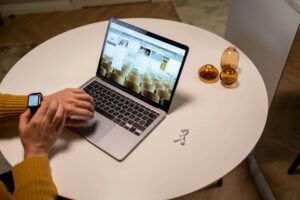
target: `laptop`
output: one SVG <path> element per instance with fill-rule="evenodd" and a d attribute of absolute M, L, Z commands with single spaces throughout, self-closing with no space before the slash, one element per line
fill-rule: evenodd
<path fill-rule="evenodd" d="M 78 132 L 91 143 L 119 161 L 124 160 L 135 147 L 165 118 L 170 106 L 188 51 L 187 46 L 150 32 L 135 26 L 113 18 L 109 20 L 96 75 L 81 86 L 86 92 L 94 98 L 95 104 L 95 118 L 84 127 L 74 129 Z"/>

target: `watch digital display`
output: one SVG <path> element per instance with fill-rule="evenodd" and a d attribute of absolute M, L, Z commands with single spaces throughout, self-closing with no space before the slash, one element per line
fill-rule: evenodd
<path fill-rule="evenodd" d="M 28 100 L 28 106 L 31 107 L 38 106 L 39 104 L 39 96 L 37 95 L 31 95 L 29 99 Z"/>
<path fill-rule="evenodd" d="M 41 102 L 43 98 L 43 97 L 41 93 L 32 93 L 30 95 L 29 93 L 28 99 L 27 106 L 31 111 L 32 116 L 38 109 L 40 106 Z"/>

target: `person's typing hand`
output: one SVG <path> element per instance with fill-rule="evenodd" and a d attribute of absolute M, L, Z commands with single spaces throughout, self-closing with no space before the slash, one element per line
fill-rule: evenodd
<path fill-rule="evenodd" d="M 41 106 L 36 113 L 32 117 L 30 109 L 28 109 L 20 116 L 19 129 L 21 141 L 24 148 L 24 156 L 25 158 L 37 156 L 47 156 L 51 148 L 62 131 L 65 123 L 65 115 L 63 106 L 56 100 L 54 100 L 49 104 L 42 102 Z"/>
<path fill-rule="evenodd" d="M 44 101 L 48 103 L 55 99 L 58 101 L 62 104 L 65 111 L 67 117 L 66 122 L 66 126 L 69 126 L 78 127 L 86 124 L 87 120 L 93 118 L 94 114 L 94 101 L 92 97 L 87 94 L 84 90 L 75 88 L 68 88 L 55 93 L 44 97 Z M 70 118 L 73 116 L 78 116 L 82 118 L 80 119 Z"/>

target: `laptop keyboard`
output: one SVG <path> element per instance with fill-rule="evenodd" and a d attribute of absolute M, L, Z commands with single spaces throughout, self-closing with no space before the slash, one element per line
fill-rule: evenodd
<path fill-rule="evenodd" d="M 122 127 L 139 136 L 158 116 L 158 113 L 142 105 L 123 95 L 96 81 L 93 81 L 83 89 L 90 95 L 94 98 L 95 106 L 95 110 L 104 116 L 113 121 Z"/>

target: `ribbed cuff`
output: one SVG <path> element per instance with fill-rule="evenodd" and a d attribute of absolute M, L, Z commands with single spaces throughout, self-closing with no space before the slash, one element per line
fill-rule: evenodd
<path fill-rule="evenodd" d="M 13 173 L 15 188 L 14 197 L 23 197 L 20 199 L 28 199 L 24 198 L 24 194 L 29 199 L 43 199 L 47 200 L 50 199 L 54 199 L 57 195 L 57 190 L 55 186 L 51 176 L 51 172 L 48 157 L 32 157 L 26 159 L 22 162 L 13 167 L 12 171 Z"/>
<path fill-rule="evenodd" d="M 13 119 L 18 118 L 20 114 L 24 112 L 27 108 L 27 96 L 25 95 L 14 95 L 4 94 L 0 94 L 0 123 L 6 121 Z"/>

